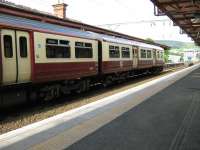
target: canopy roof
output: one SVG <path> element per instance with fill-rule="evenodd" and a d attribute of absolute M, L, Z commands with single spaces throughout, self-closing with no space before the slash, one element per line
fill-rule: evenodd
<path fill-rule="evenodd" d="M 151 0 L 155 5 L 158 9 L 155 8 L 155 15 L 166 15 L 175 23 L 173 24 L 178 26 L 182 29 L 182 33 L 185 33 L 194 40 L 197 45 L 200 45 L 200 0 Z"/>

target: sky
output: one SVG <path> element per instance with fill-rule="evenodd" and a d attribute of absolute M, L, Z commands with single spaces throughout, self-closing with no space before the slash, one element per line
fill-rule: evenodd
<path fill-rule="evenodd" d="M 154 8 L 152 3 L 148 0 L 8 0 L 8 1 L 23 5 L 43 11 L 48 12 L 53 14 L 53 9 L 52 5 L 58 3 L 58 1 L 63 2 L 68 4 L 66 16 L 70 18 L 86 23 L 93 25 L 98 26 L 109 29 L 119 32 L 138 37 L 146 39 L 146 38 L 150 38 L 154 40 L 174 40 L 178 41 L 191 42 L 191 39 L 186 36 L 185 34 L 181 35 L 179 27 L 173 26 L 173 23 L 165 16 L 158 17 L 154 15 Z M 115 24 L 118 23 L 122 23 L 124 24 L 116 25 L 109 26 L 105 24 Z M 164 20 L 162 21 L 150 21 L 152 20 Z"/>

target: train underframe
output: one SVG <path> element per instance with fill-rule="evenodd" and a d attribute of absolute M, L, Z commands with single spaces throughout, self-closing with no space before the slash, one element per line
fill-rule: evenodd
<path fill-rule="evenodd" d="M 163 70 L 163 66 L 158 66 L 158 67 L 139 69 L 128 71 L 114 73 L 106 74 L 95 76 L 83 78 L 71 80 L 60 81 L 44 83 L 36 84 L 28 83 L 15 85 L 11 85 L 1 88 L 0 89 L 1 94 L 0 95 L 0 108 L 6 108 L 19 105 L 25 103 L 31 103 L 39 101 L 49 101 L 64 95 L 72 93 L 81 93 L 89 91 L 90 87 L 96 84 L 101 84 L 105 87 L 107 87 L 113 84 L 114 83 L 120 83 L 136 75 L 147 73 L 151 74 L 155 74 L 160 72 Z"/>

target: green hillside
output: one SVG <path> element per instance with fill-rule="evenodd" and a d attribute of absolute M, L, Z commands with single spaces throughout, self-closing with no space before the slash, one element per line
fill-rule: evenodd
<path fill-rule="evenodd" d="M 194 43 L 190 42 L 182 42 L 178 41 L 164 40 L 158 40 L 154 42 L 162 44 L 169 46 L 173 49 L 181 49 L 179 50 L 186 49 L 193 49 L 198 50 L 196 49 L 200 50 L 200 47 L 196 46 Z"/>

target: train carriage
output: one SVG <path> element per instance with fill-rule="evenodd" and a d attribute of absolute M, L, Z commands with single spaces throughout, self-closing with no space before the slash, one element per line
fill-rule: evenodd
<path fill-rule="evenodd" d="M 134 75 L 138 72 L 153 71 L 162 70 L 164 61 L 163 60 L 163 49 L 159 47 L 144 43 L 117 37 L 96 33 L 48 23 L 4 14 L 0 14 L 0 36 L 1 40 L 0 49 L 1 53 L 0 54 L 0 107 L 18 103 L 28 100 L 42 99 L 47 100 L 53 99 L 63 93 L 65 94 L 74 91 L 79 93 L 89 90 L 89 87 L 93 84 L 100 83 L 104 85 L 108 85 L 115 81 L 120 81 Z"/>
<path fill-rule="evenodd" d="M 152 56 L 153 51 L 152 49 L 144 47 L 139 47 L 139 53 L 138 68 L 141 69 L 149 68 L 153 67 L 153 56 L 152 58 L 153 54 Z"/>
<path fill-rule="evenodd" d="M 138 55 L 139 55 L 138 59 L 138 63 L 137 68 L 140 69 L 145 70 L 147 69 L 152 72 L 153 71 L 161 70 L 163 69 L 164 61 L 164 49 L 160 47 L 144 43 L 138 42 L 133 43 L 138 46 Z"/>
<path fill-rule="evenodd" d="M 1 28 L 2 62 L 2 84 L 11 84 L 25 82 L 40 82 L 56 80 L 62 80 L 72 78 L 80 78 L 80 77 L 96 75 L 98 72 L 97 63 L 98 59 L 97 55 L 98 51 L 97 46 L 98 43 L 89 33 L 82 31 L 65 27 L 40 22 L 12 16 L 2 15 L 0 21 L 5 23 L 5 27 Z M 3 29 L 6 27 L 11 29 Z M 23 21 L 23 28 L 21 25 Z"/>
<path fill-rule="evenodd" d="M 132 57 L 133 59 L 132 47 L 131 45 L 123 44 L 106 40 L 105 39 L 102 43 L 102 72 L 103 74 L 112 73 L 127 71 L 132 70 L 133 66 Z"/>
<path fill-rule="evenodd" d="M 160 49 L 161 50 L 156 50 L 156 59 L 155 66 L 160 67 L 158 66 L 162 67 L 164 64 L 164 50 Z"/>
<path fill-rule="evenodd" d="M 63 93 L 67 93 L 71 90 L 75 89 L 79 89 L 80 92 L 89 88 L 89 83 L 92 78 L 98 74 L 98 42 L 90 33 L 76 29 L 61 26 L 33 20 L 26 19 L 24 18 L 0 14 L 0 35 L 1 39 L 0 76 L 0 92 L 1 90 L 0 101 L 1 105 L 6 104 L 15 103 L 14 101 L 8 102 L 11 99 L 16 99 L 22 101 L 26 100 L 27 96 L 36 97 L 35 95 L 43 95 L 43 97 L 53 97 L 54 95 L 49 96 L 49 93 L 53 93 L 56 95 L 62 91 Z"/>

